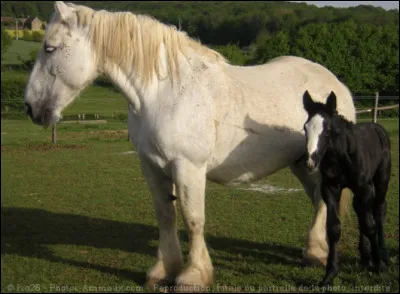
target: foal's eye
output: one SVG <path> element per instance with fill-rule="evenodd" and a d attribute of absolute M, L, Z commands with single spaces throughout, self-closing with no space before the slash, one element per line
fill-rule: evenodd
<path fill-rule="evenodd" d="M 46 46 L 44 48 L 47 53 L 51 53 L 55 51 L 56 49 L 56 47 L 44 45 Z"/>

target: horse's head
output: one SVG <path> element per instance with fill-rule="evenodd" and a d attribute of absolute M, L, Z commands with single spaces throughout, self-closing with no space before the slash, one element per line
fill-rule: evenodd
<path fill-rule="evenodd" d="M 62 110 L 69 105 L 86 86 L 97 77 L 96 63 L 89 39 L 89 29 L 78 25 L 78 15 L 76 12 L 76 6 L 58 1 L 55 4 L 55 11 L 47 28 L 43 46 L 40 50 L 26 87 L 24 100 L 25 104 L 25 111 L 31 118 L 34 123 L 46 126 L 56 123 L 61 116 Z"/>
<path fill-rule="evenodd" d="M 315 170 L 318 166 L 325 153 L 330 142 L 331 131 L 332 127 L 332 117 L 337 113 L 336 106 L 336 94 L 332 91 L 328 97 L 326 104 L 313 101 L 308 91 L 306 91 L 303 96 L 303 105 L 308 114 L 308 118 L 304 126 L 307 144 L 307 165 L 310 170 Z"/>

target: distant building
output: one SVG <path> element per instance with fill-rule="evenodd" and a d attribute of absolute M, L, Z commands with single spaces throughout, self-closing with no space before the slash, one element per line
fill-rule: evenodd
<path fill-rule="evenodd" d="M 32 17 L 28 17 L 25 21 L 24 24 L 24 28 L 26 28 L 32 30 L 39 30 L 43 29 L 43 25 L 45 23 L 43 22 L 36 16 Z"/>

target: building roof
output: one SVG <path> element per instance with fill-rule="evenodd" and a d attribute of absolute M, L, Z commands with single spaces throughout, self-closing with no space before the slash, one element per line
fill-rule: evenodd
<path fill-rule="evenodd" d="M 1 22 L 11 21 L 15 21 L 15 18 L 11 17 L 5 17 L 1 16 Z"/>

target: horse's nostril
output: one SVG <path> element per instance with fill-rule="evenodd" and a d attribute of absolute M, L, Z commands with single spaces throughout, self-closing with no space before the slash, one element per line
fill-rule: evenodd
<path fill-rule="evenodd" d="M 24 108 L 25 113 L 29 116 L 32 117 L 33 113 L 32 114 L 32 109 L 29 103 L 25 103 Z"/>

